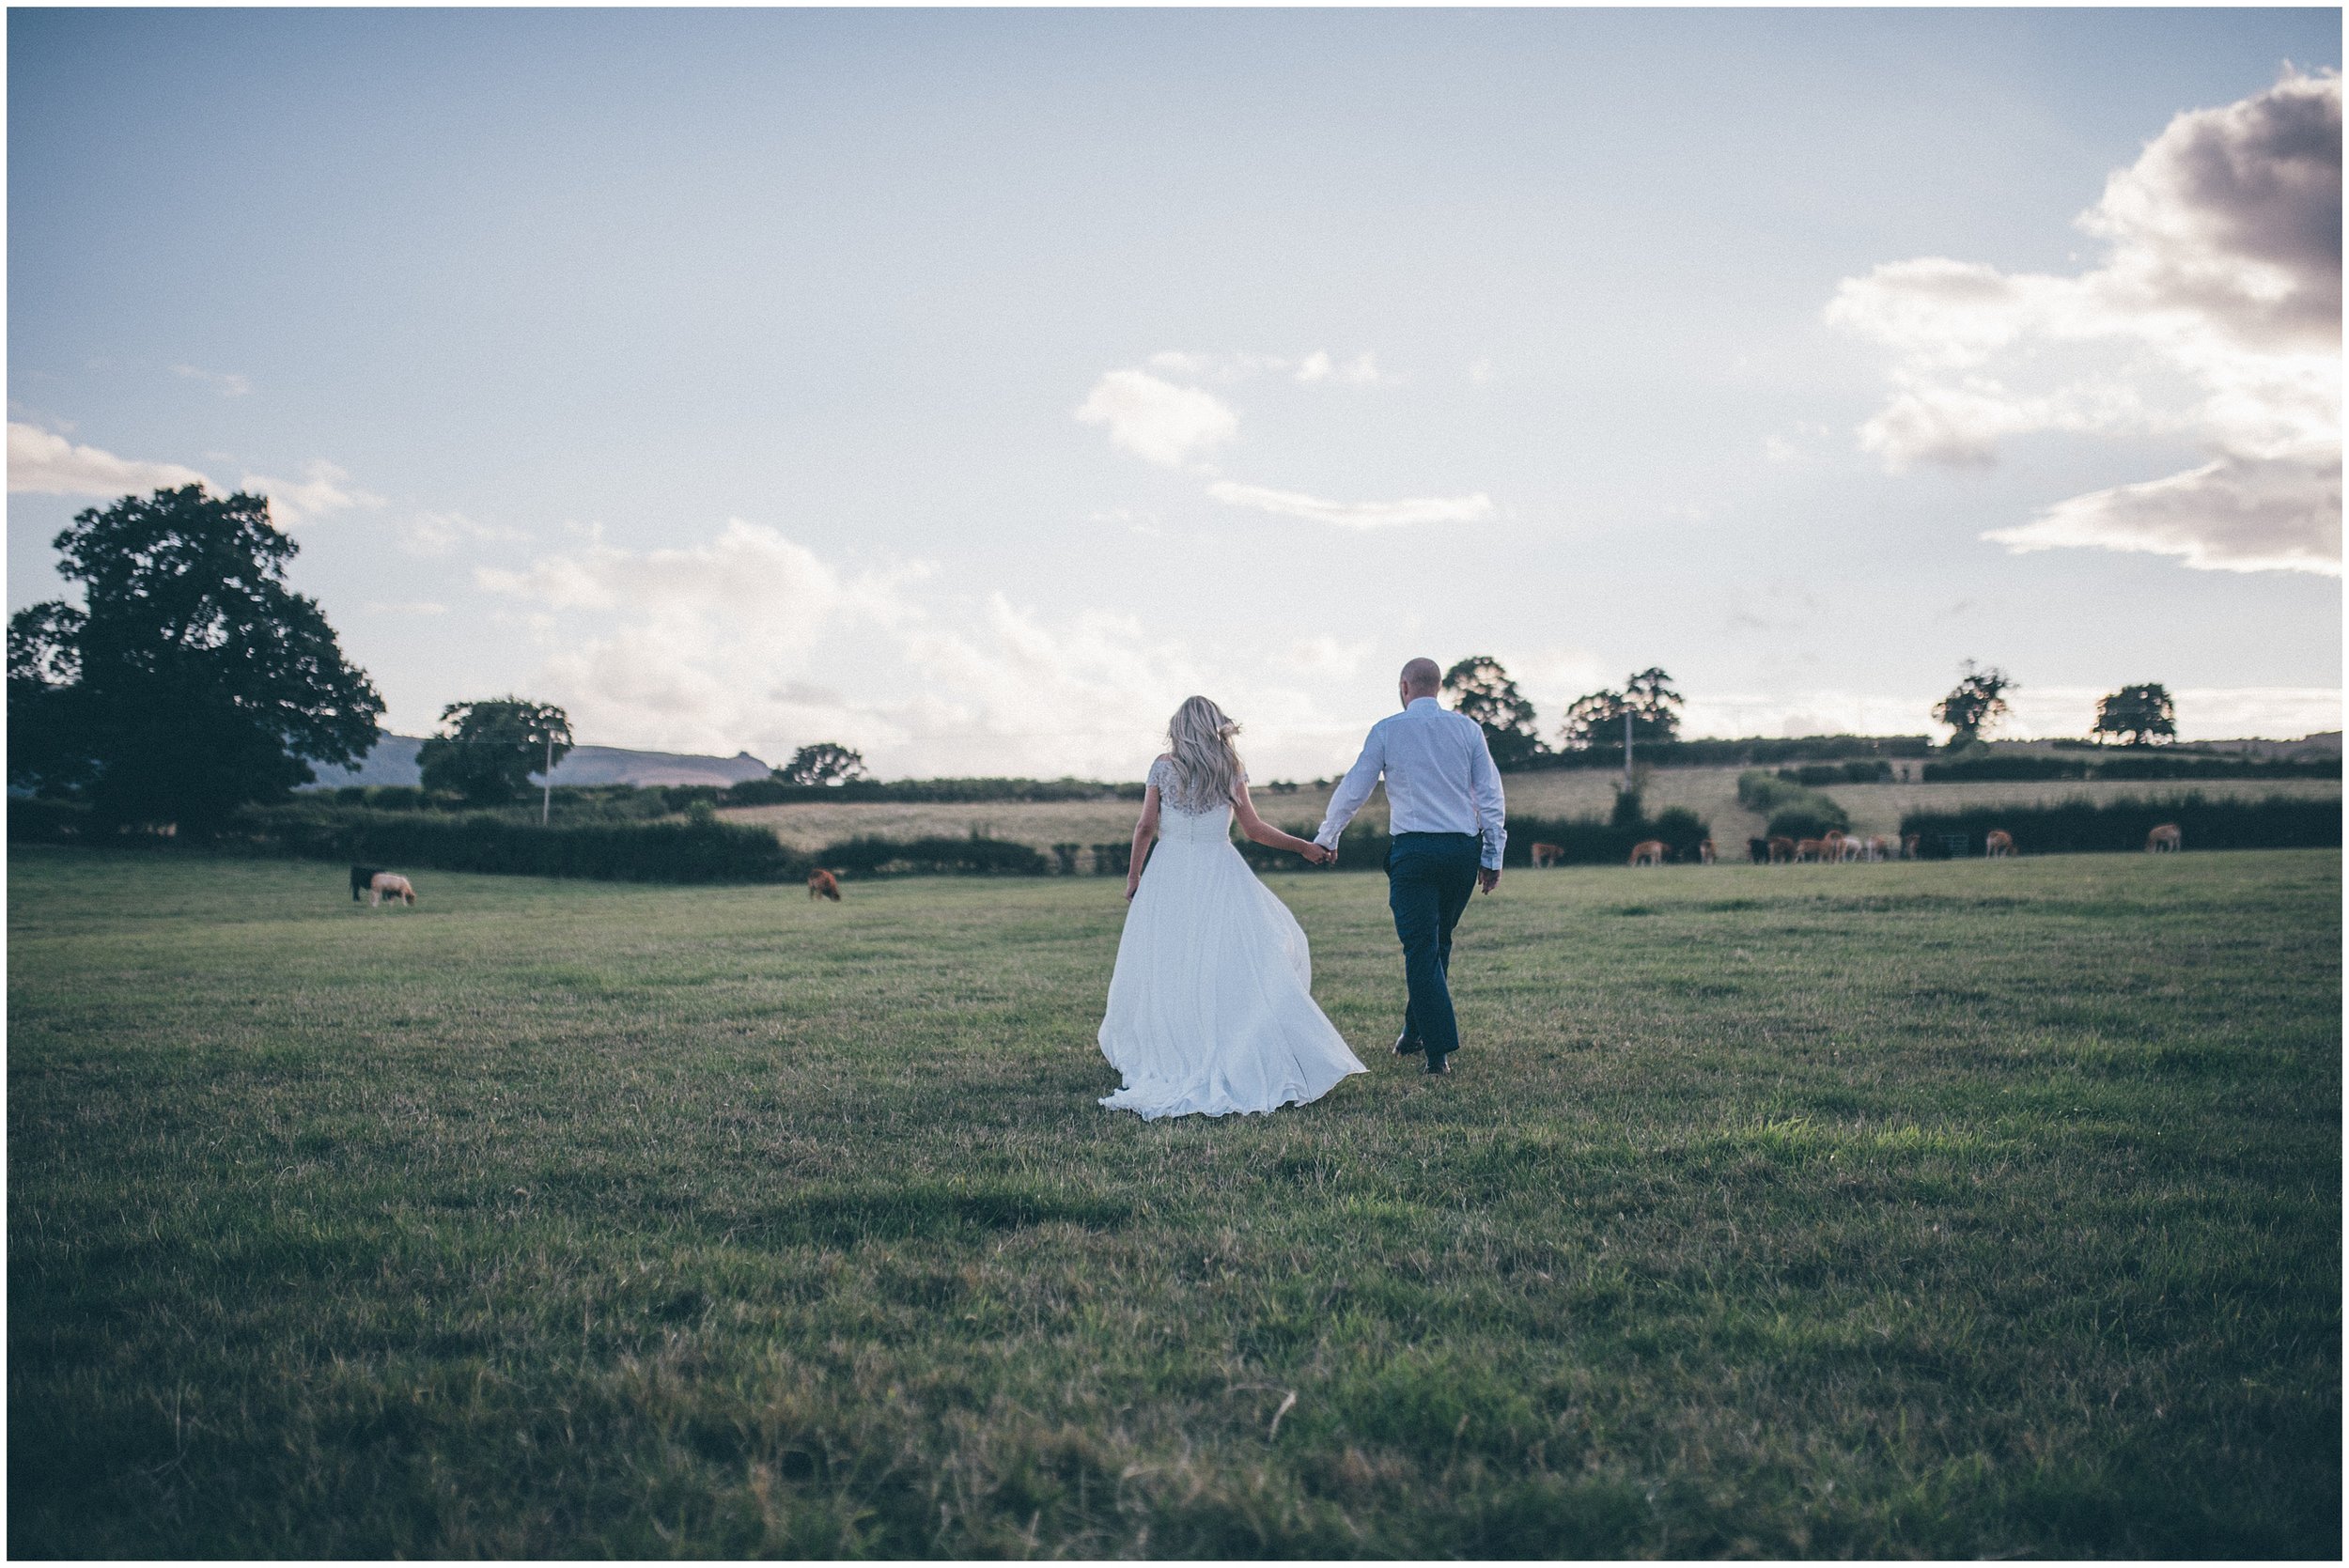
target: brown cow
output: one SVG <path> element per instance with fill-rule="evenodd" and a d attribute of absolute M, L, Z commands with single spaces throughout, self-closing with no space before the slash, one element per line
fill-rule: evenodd
<path fill-rule="evenodd" d="M 1807 862 L 1816 862 L 1821 860 L 1825 846 L 1820 839 L 1805 838 L 1797 842 L 1794 847 L 1794 860 L 1797 864 Z"/>
<path fill-rule="evenodd" d="M 1700 842 L 1697 849 L 1698 859 L 1701 864 L 1709 865 L 1716 863 L 1716 846 L 1714 841 L 1708 838 Z"/>
<path fill-rule="evenodd" d="M 1903 860 L 1914 861 L 1921 858 L 1921 834 L 1910 833 L 1904 836 L 1901 841 L 1900 855 Z"/>
<path fill-rule="evenodd" d="M 1843 857 L 1843 846 L 1846 836 L 1843 830 L 1829 829 L 1819 839 L 1819 860 L 1823 862 L 1840 862 Z"/>
<path fill-rule="evenodd" d="M 811 901 L 819 897 L 841 903 L 842 896 L 836 878 L 832 872 L 819 868 L 811 872 L 807 879 L 807 885 Z"/>
<path fill-rule="evenodd" d="M 372 907 L 379 907 L 381 901 L 387 897 L 412 907 L 417 902 L 417 895 L 410 881 L 404 877 L 387 872 L 377 872 L 370 877 L 368 904 Z"/>
<path fill-rule="evenodd" d="M 2182 831 L 2178 824 L 2166 823 L 2155 827 L 2149 834 L 2145 848 L 2150 853 L 2170 852 L 2173 853 L 2182 850 Z"/>
<path fill-rule="evenodd" d="M 2012 858 L 2015 853 L 2014 842 L 2010 834 L 2003 830 L 1991 830 L 1985 837 L 1985 854 L 1987 858 Z"/>
<path fill-rule="evenodd" d="M 1643 864 L 1661 865 L 1668 852 L 1667 847 L 1661 841 L 1649 840 L 1636 845 L 1631 853 L 1628 864 L 1634 867 Z"/>
<path fill-rule="evenodd" d="M 1796 860 L 1797 846 L 1793 838 L 1782 836 L 1774 836 L 1767 839 L 1766 849 L 1768 864 L 1791 863 Z"/>
<path fill-rule="evenodd" d="M 1535 868 L 1544 868 L 1562 862 L 1564 852 L 1562 846 L 1545 843 L 1536 843 L 1531 846 L 1532 865 Z"/>

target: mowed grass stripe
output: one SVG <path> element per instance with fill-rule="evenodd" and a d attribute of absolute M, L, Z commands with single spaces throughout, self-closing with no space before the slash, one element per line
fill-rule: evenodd
<path fill-rule="evenodd" d="M 1429 1083 L 1389 1053 L 1402 989 L 1381 877 L 1333 874 L 1275 879 L 1315 940 L 1315 992 L 1374 1072 L 1273 1118 L 1142 1124 L 1092 1104 L 1114 1083 L 1092 1041 L 1124 908 L 1111 881 L 863 883 L 836 908 L 789 889 L 670 890 L 434 875 L 415 910 L 351 907 L 335 867 L 21 848 L 10 855 L 10 1549 L 20 1555 L 919 1554 L 1575 1555 L 1737 1553 L 2335 1555 L 2340 1521 L 2340 862 L 2336 853 L 2089 857 L 1990 864 L 1517 873 L 1469 912 L 1455 963 L 1468 1043 L 1454 1079 Z"/>

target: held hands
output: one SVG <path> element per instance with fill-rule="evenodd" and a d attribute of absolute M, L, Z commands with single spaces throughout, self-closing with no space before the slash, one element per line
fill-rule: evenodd
<path fill-rule="evenodd" d="M 1336 850 L 1306 840 L 1299 853 L 1310 864 L 1324 866 L 1335 863 Z"/>

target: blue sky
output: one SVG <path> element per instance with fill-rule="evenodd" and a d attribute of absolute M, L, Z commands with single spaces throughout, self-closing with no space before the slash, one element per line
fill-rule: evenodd
<path fill-rule="evenodd" d="M 2097 693 L 2136 679 L 2170 684 L 2188 734 L 2294 734 L 2340 724 L 2338 11 L 14 11 L 9 14 L 10 607 L 56 592 L 48 540 L 79 506 L 187 474 L 267 488 L 303 548 L 294 570 L 387 694 L 392 727 L 421 734 L 446 702 L 514 691 L 567 704 L 583 740 L 767 755 L 827 737 L 862 746 L 882 772 L 1140 773 L 1174 703 L 1203 690 L 1242 719 L 1259 776 L 1336 771 L 1410 655 L 1501 657 L 1553 726 L 1571 697 L 1656 662 L 1677 676 L 1700 733 L 1917 730 L 1965 657 L 2000 663 L 2019 678 L 2017 733 L 2082 734 Z M 2332 252 L 2292 248 L 2325 191 L 2295 128 L 2331 114 Z M 2252 193 L 2210 191 L 2211 148 Z M 2297 145 L 2282 177 L 2246 163 Z"/>

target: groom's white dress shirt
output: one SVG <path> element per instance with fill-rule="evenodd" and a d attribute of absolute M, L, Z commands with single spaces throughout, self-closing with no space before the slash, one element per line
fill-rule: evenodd
<path fill-rule="evenodd" d="M 1358 759 L 1335 791 L 1315 842 L 1331 848 L 1384 772 L 1390 810 L 1390 832 L 1469 833 L 1481 837 L 1480 863 L 1486 869 L 1500 869 L 1506 839 L 1504 792 L 1482 729 L 1474 721 L 1442 707 L 1435 697 L 1421 697 L 1374 726 Z"/>

